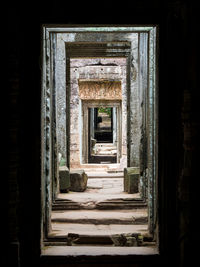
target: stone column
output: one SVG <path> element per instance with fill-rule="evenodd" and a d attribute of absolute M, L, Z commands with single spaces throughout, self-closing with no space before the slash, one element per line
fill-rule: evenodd
<path fill-rule="evenodd" d="M 115 107 L 113 107 L 113 144 L 116 144 L 117 140 L 117 108 Z"/>
<path fill-rule="evenodd" d="M 138 67 L 138 36 L 139 35 L 135 36 L 135 41 L 133 42 L 134 48 L 133 46 L 131 51 L 130 68 L 130 97 L 129 101 L 130 109 L 129 134 L 130 138 L 129 137 L 130 147 L 130 167 L 138 167 L 139 165 L 139 154 L 140 134 L 141 136 L 140 127 L 140 117 L 139 96 L 139 90 L 138 86 L 139 82 Z"/>

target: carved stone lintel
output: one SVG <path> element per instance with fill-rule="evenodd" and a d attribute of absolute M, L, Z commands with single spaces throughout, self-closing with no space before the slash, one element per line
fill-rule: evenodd
<path fill-rule="evenodd" d="M 100 99 L 115 100 L 121 100 L 122 98 L 121 81 L 79 81 L 79 96 L 81 99 L 88 100 L 92 99 L 96 100 Z"/>

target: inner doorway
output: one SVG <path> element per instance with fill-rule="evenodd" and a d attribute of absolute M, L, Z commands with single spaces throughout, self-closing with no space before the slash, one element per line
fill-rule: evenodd
<path fill-rule="evenodd" d="M 94 123 L 95 121 L 94 128 L 94 138 L 95 138 L 97 143 L 112 143 L 113 141 L 113 107 L 99 107 L 89 110 L 90 112 L 90 118 L 92 114 L 91 113 L 94 112 Z"/>
<path fill-rule="evenodd" d="M 71 94 L 71 103 L 73 103 L 77 96 L 79 100 L 76 105 L 73 105 L 71 111 L 71 130 L 72 136 L 70 143 L 70 150 L 74 151 L 70 156 L 70 164 L 71 168 L 85 168 L 89 167 L 84 164 L 115 164 L 120 163 L 123 158 L 124 166 L 126 168 L 127 160 L 127 127 L 126 88 L 126 83 L 124 75 L 121 70 L 125 67 L 126 58 L 113 59 L 115 58 L 103 59 L 80 59 L 79 61 L 79 65 L 84 63 L 84 66 L 77 68 L 77 73 L 79 70 L 79 76 L 84 77 L 84 79 L 78 79 L 76 94 Z M 79 127 L 75 127 L 73 123 L 78 117 Z M 101 62 L 105 62 L 107 64 L 102 67 Z M 94 62 L 98 62 L 94 69 L 93 64 Z M 77 137 L 80 137 L 80 143 L 77 142 Z M 71 78 L 75 76 L 71 70 Z M 87 79 L 85 79 L 86 71 L 87 73 Z M 114 61 L 116 66 L 112 66 Z M 85 67 L 87 63 L 90 67 Z"/>
<path fill-rule="evenodd" d="M 113 128 L 113 123 L 116 124 L 116 118 L 112 118 L 117 115 L 114 107 L 99 107 L 95 108 L 89 108 L 88 111 L 89 123 L 88 127 L 89 131 L 88 147 L 89 147 L 88 163 L 108 163 L 108 164 L 117 162 L 117 142 L 116 138 L 117 124 Z"/>
<path fill-rule="evenodd" d="M 121 101 L 117 101 L 112 100 L 108 101 L 104 100 L 100 101 L 90 100 L 92 101 L 82 101 L 83 110 L 82 119 L 83 117 L 82 126 L 83 131 L 82 134 L 82 154 L 83 164 L 110 164 L 119 163 L 122 156 L 122 139 L 121 106 Z"/>

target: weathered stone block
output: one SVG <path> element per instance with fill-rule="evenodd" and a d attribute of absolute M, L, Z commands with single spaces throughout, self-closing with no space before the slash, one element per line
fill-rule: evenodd
<path fill-rule="evenodd" d="M 124 168 L 124 191 L 130 193 L 138 193 L 139 191 L 139 168 L 135 167 L 127 167 L 129 168 Z"/>
<path fill-rule="evenodd" d="M 70 185 L 70 178 L 69 169 L 65 166 L 60 166 L 59 169 L 59 179 L 60 191 L 61 193 L 65 193 L 69 191 Z"/>
<path fill-rule="evenodd" d="M 85 170 L 73 170 L 75 171 L 70 171 L 70 185 L 71 183 L 70 190 L 73 191 L 78 192 L 82 192 L 86 190 L 87 186 L 87 182 L 88 178 L 87 174 L 83 171 Z"/>

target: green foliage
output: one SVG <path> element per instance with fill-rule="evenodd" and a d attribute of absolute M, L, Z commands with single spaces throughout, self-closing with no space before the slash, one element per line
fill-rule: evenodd
<path fill-rule="evenodd" d="M 99 109 L 98 107 L 98 112 L 102 113 L 106 113 L 110 116 L 108 117 L 111 117 L 111 108 L 106 108 L 100 107 Z"/>
<path fill-rule="evenodd" d="M 61 158 L 60 162 L 60 166 L 66 166 L 66 160 L 63 158 Z"/>

